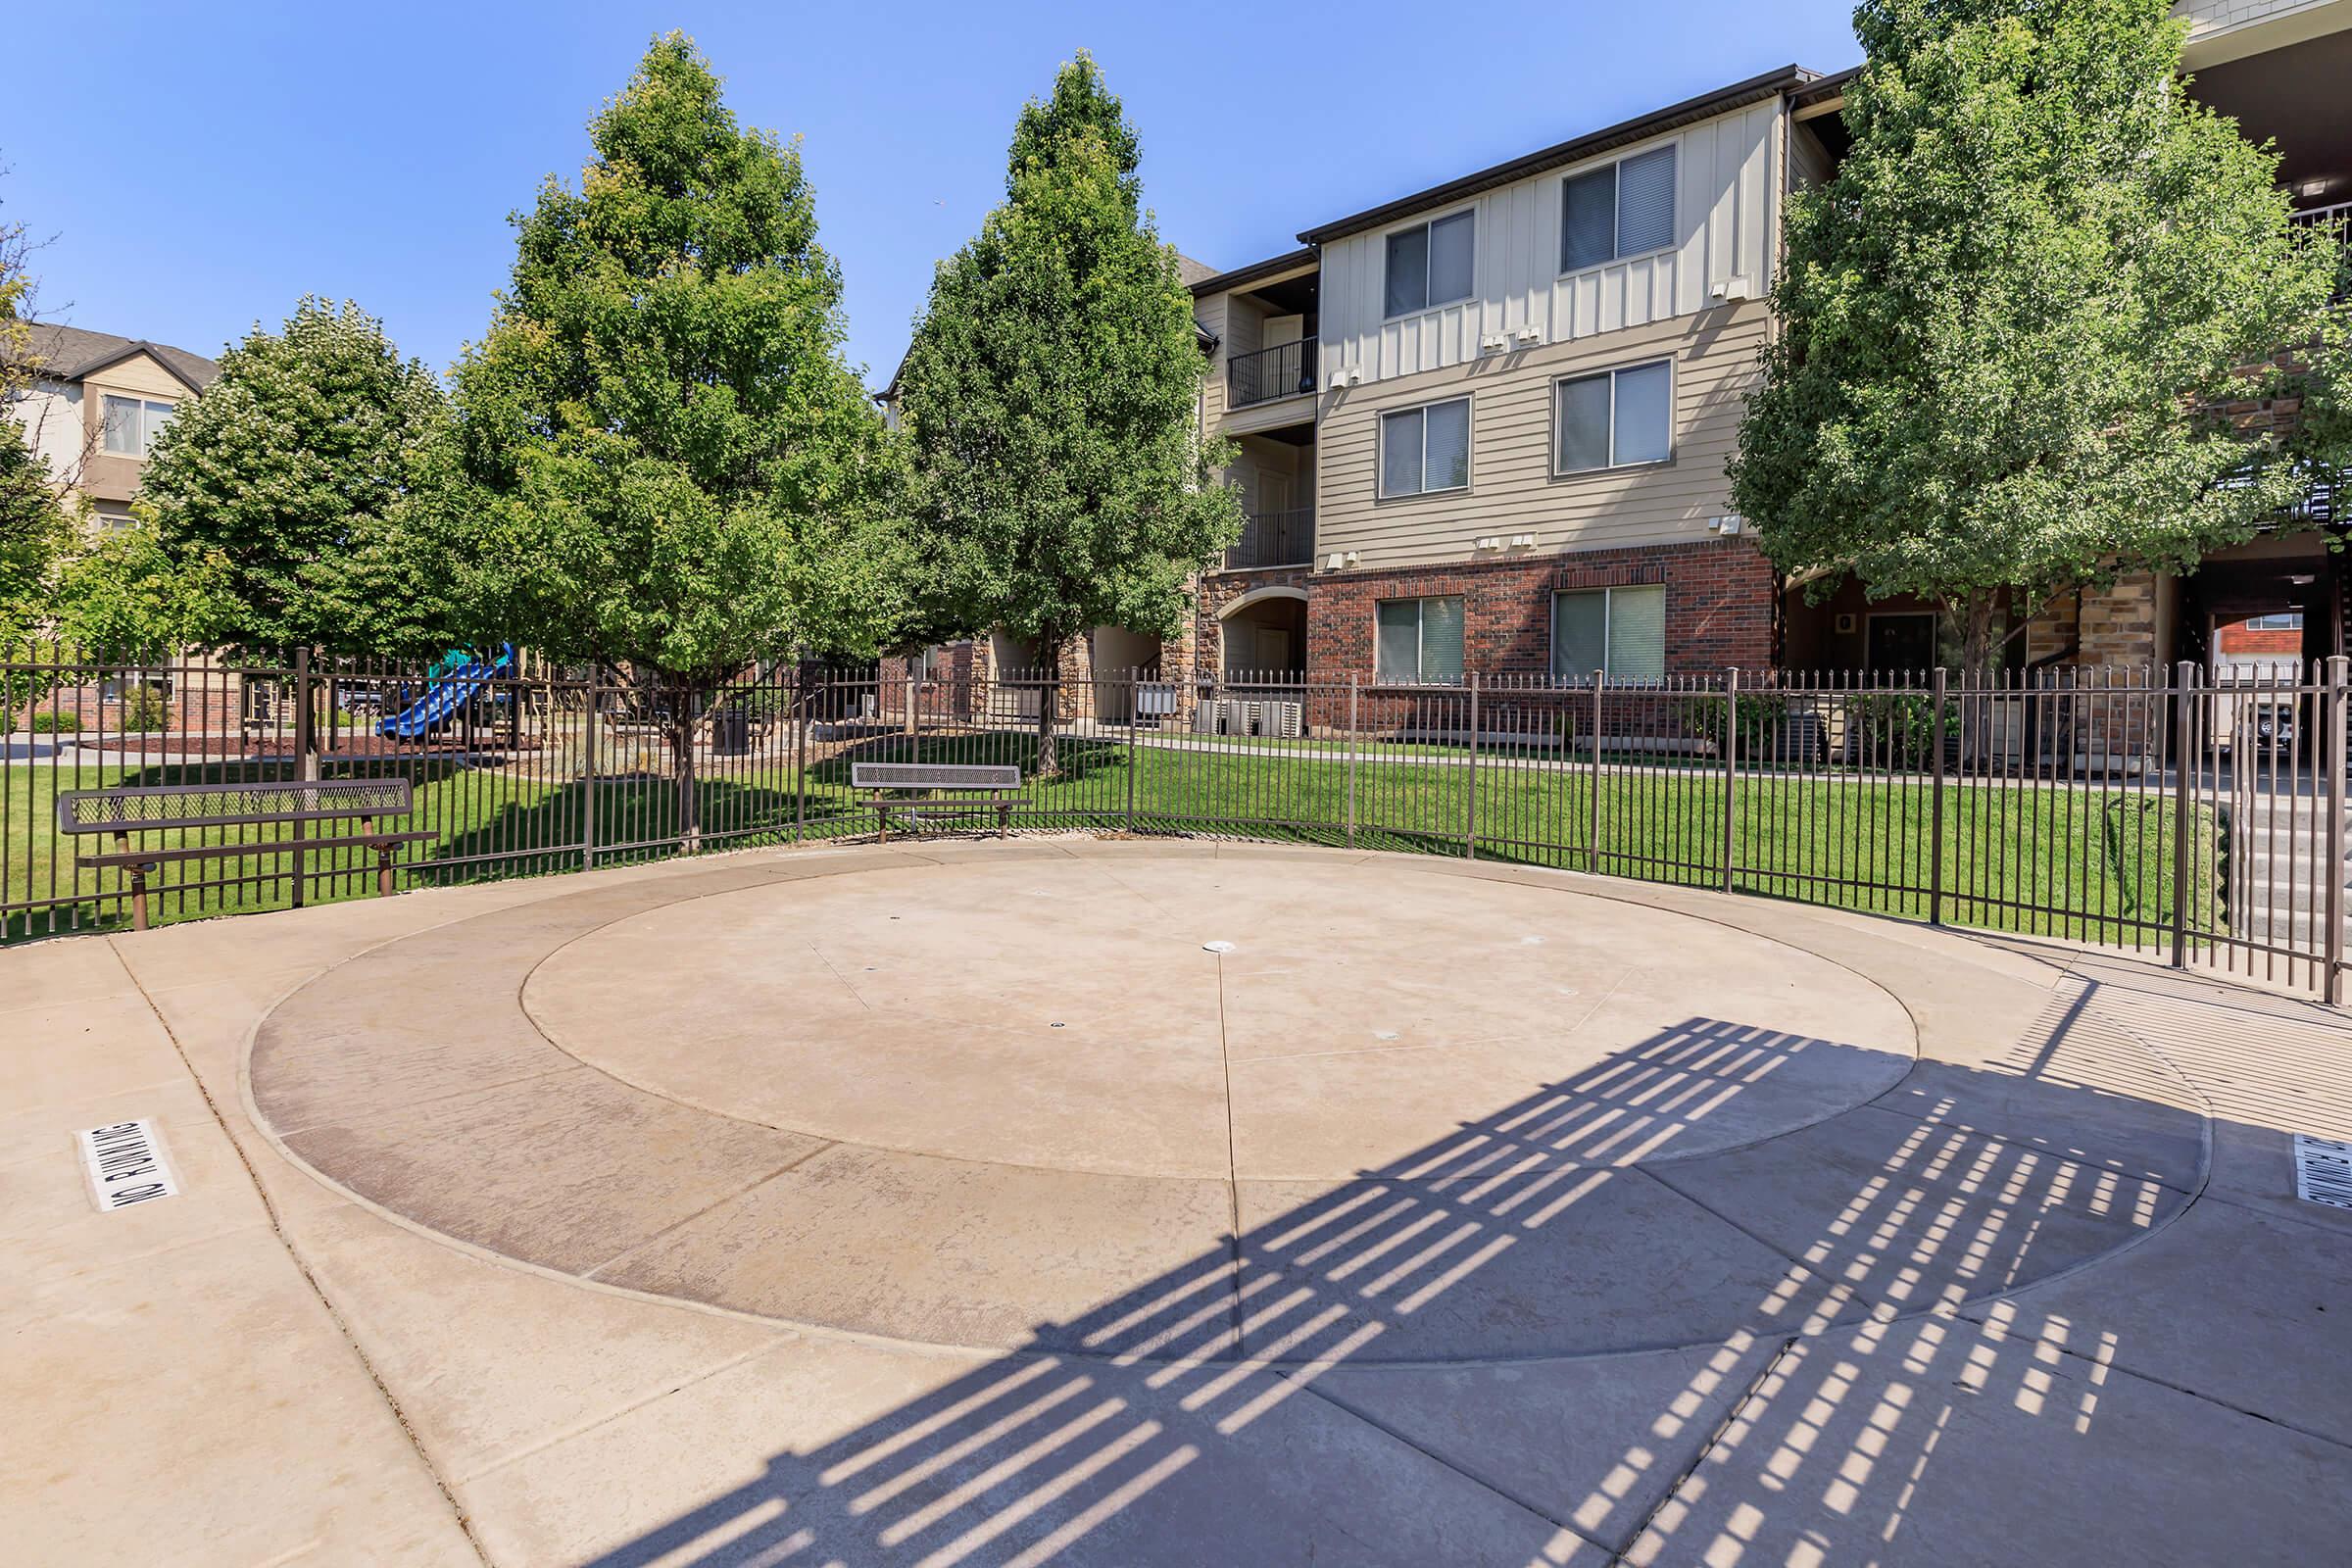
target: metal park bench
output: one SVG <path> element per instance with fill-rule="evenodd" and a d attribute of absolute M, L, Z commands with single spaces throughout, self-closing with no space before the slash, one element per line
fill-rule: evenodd
<path fill-rule="evenodd" d="M 310 851 L 361 848 L 376 852 L 378 895 L 392 892 L 393 855 L 401 844 L 435 840 L 431 831 L 380 831 L 376 819 L 407 816 L 413 808 L 412 782 L 402 778 L 89 789 L 61 793 L 56 801 L 58 827 L 66 835 L 111 834 L 115 847 L 110 853 L 76 855 L 79 867 L 123 869 L 129 875 L 134 930 L 149 928 L 148 874 L 165 863 L 204 859 L 274 857 Z M 130 844 L 131 833 L 220 827 L 262 827 L 356 821 L 357 831 L 338 836 L 137 848 Z"/>
<path fill-rule="evenodd" d="M 888 840 L 891 812 L 896 809 L 938 808 L 960 810 L 994 809 L 998 813 L 1000 837 L 1008 834 L 1010 812 L 1018 803 L 1016 794 L 1023 783 L 1018 765 L 920 763 L 853 762 L 852 788 L 870 792 L 868 802 L 878 814 L 881 840 Z M 909 798 L 889 793 L 907 790 L 958 790 L 991 792 L 984 796 L 964 798 Z"/>

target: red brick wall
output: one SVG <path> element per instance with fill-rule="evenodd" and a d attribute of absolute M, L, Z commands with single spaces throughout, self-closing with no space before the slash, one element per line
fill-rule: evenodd
<path fill-rule="evenodd" d="M 1755 670 L 1771 664 L 1774 579 L 1760 553 L 1745 539 L 1731 537 L 1671 546 L 1581 552 L 1568 555 L 1311 576 L 1308 582 L 1308 666 L 1317 674 L 1374 673 L 1377 603 L 1384 599 L 1459 594 L 1465 601 L 1465 666 L 1486 673 L 1544 674 L 1550 669 L 1550 600 L 1555 590 L 1662 583 L 1667 591 L 1666 656 L 1670 674 L 1712 673 L 1733 665 Z"/>
<path fill-rule="evenodd" d="M 2222 627 L 2216 636 L 2216 651 L 2221 653 L 2295 657 L 2301 654 L 2303 634 L 2300 629 L 2255 629 L 2240 623 Z"/>

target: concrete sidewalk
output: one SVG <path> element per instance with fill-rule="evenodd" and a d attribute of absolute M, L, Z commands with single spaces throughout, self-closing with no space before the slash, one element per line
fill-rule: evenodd
<path fill-rule="evenodd" d="M 1219 858 L 1209 846 L 1032 842 L 753 853 L 40 944 L 0 954 L 0 1493 L 12 1562 L 239 1564 L 1065 1563 L 2290 1563 L 2339 1561 L 2352 1525 L 2352 1213 L 2294 1199 L 2290 1134 L 2352 1138 L 2352 1019 L 2326 1009 L 2096 955 L 2034 954 L 1851 915 L 1616 882 L 1415 861 L 1415 874 L 1490 876 L 1815 953 L 1888 989 L 1917 1027 L 1917 1059 L 1837 1123 L 1769 1127 L 1615 1182 L 1543 1236 L 1513 1231 L 1552 1292 L 1653 1326 L 1705 1268 L 1743 1291 L 1750 1248 L 1809 1320 L 1649 1336 L 1653 1348 L 1534 1355 L 1341 1353 L 1361 1314 L 1287 1340 L 1276 1284 L 1235 1297 L 1250 1354 L 1184 1354 L 1154 1328 L 1248 1274 L 1271 1230 L 1335 1223 L 1324 1188 L 1228 1218 L 1239 1274 L 1156 1263 L 1093 1310 L 1119 1321 L 1061 1349 L 984 1348 L 627 1292 L 401 1211 L 288 1159 L 246 1076 L 255 1034 L 277 1004 L 353 959 L 435 932 L 465 957 L 476 931 L 554 937 L 585 896 L 657 911 L 694 880 L 740 869 L 750 883 L 882 870 Z M 94 1210 L 71 1135 L 135 1116 L 157 1122 L 183 1192 L 120 1213 Z M 1433 1291 L 1381 1322 L 1391 1345 L 1451 1344 L 1461 1306 Z M 1721 1222 L 1709 1252 L 1640 1257 L 1669 1208 Z M 391 992 L 386 1016 L 414 1034 L 470 1029 L 473 1012 Z M 1361 1253 L 1366 1279 L 1440 1240 L 1417 1220 Z M 1362 857 L 1228 849 L 1257 876 Z M 505 1155 L 558 1182 L 571 1149 L 534 1142 Z M 1478 1344 L 1509 1345 L 1519 1309 L 1495 1295 Z M 1551 1203 L 1566 1166 L 1523 1173 Z M 2060 1265 L 2013 1269 L 2030 1240 Z M 1661 1282 L 1619 1298 L 1631 1269 Z"/>

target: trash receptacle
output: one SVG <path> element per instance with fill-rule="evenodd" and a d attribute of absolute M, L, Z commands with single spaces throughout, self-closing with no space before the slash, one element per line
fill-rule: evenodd
<path fill-rule="evenodd" d="M 746 755 L 750 750 L 750 714 L 746 707 L 736 704 L 720 708 L 713 717 L 713 751 L 720 755 Z"/>

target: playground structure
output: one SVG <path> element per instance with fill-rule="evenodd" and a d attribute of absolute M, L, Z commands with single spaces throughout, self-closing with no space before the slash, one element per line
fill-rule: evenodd
<path fill-rule="evenodd" d="M 480 658 L 465 650 L 452 650 L 427 670 L 422 695 L 398 713 L 385 716 L 377 725 L 377 733 L 389 739 L 419 740 L 448 723 L 514 666 L 514 648 L 508 643 L 490 658 Z"/>

